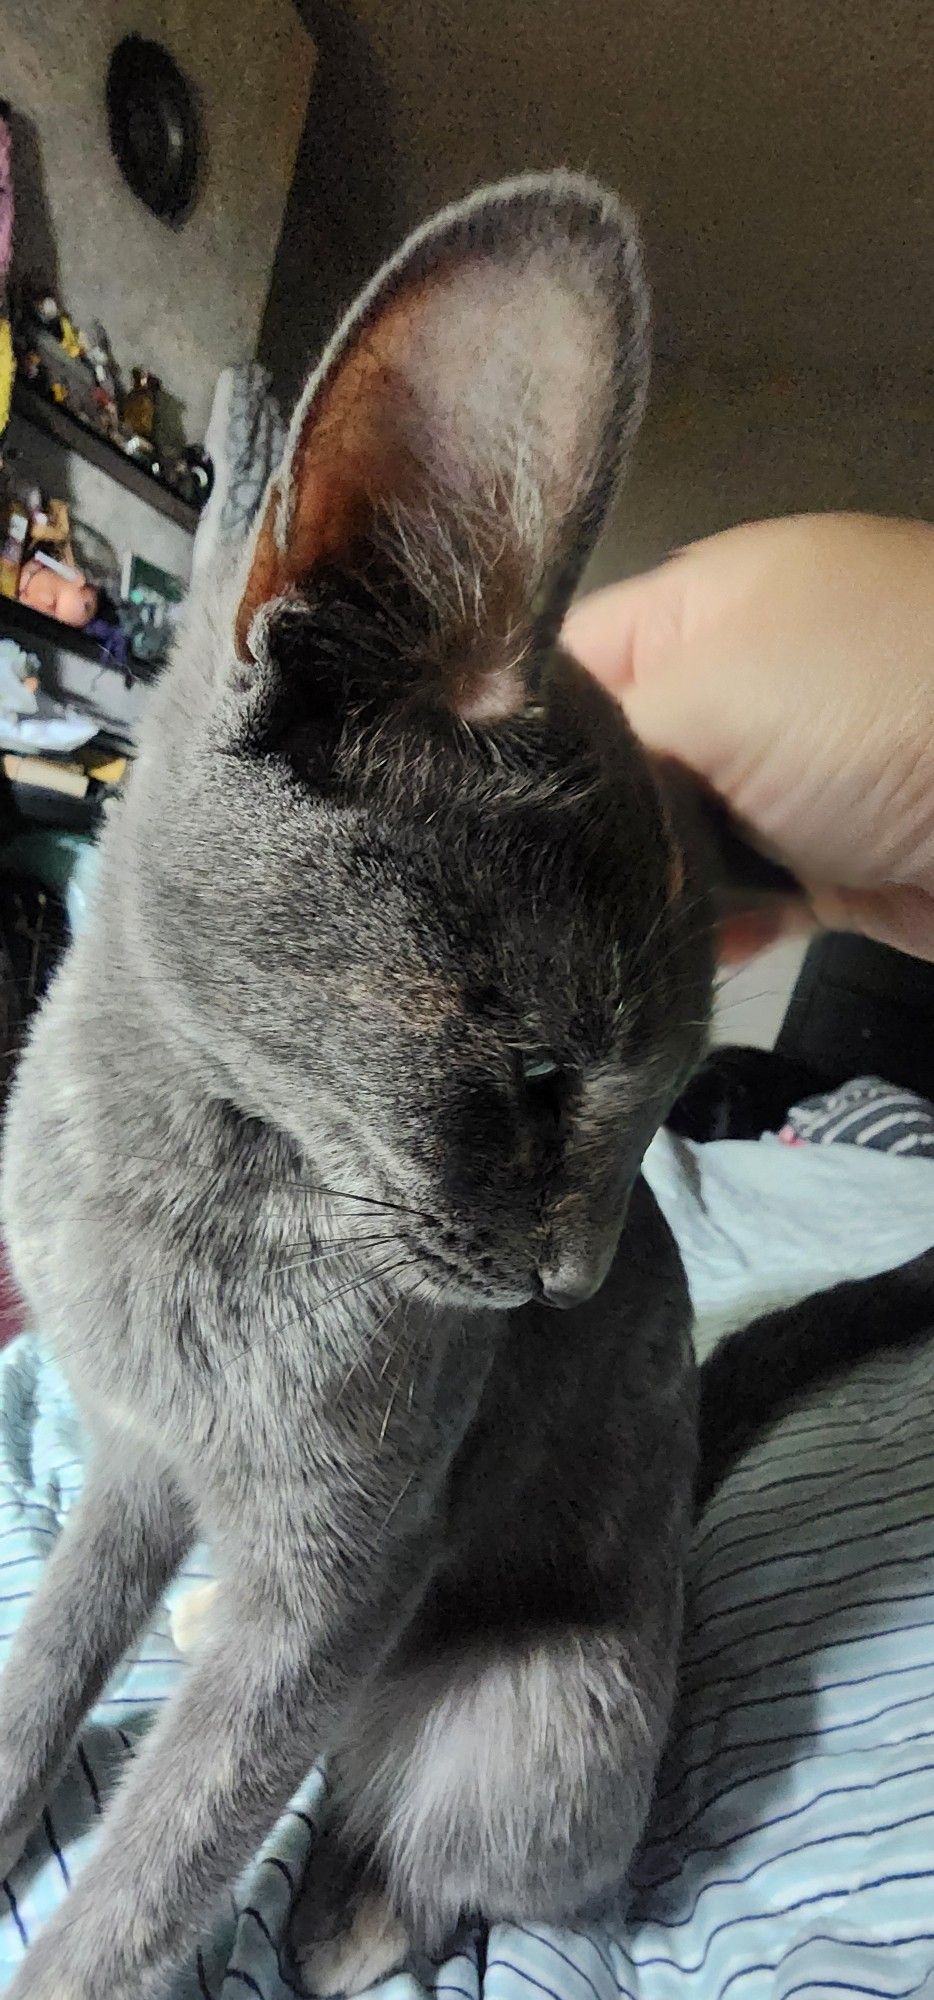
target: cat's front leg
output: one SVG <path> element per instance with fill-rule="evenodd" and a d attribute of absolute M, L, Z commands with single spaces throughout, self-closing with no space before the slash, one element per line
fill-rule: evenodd
<path fill-rule="evenodd" d="M 138 2000 L 161 1989 L 167 1974 L 191 1946 L 219 1894 L 247 1861 L 327 1742 L 358 1678 L 373 1666 L 419 1588 L 424 1562 L 419 1548 L 385 1543 L 385 1488 L 368 1519 L 357 1488 L 331 1497 L 326 1521 L 316 1505 L 317 1559 L 311 1524 L 296 1519 L 294 1487 L 275 1539 L 291 1556 L 272 1579 L 247 1548 L 235 1579 L 222 1586 L 207 1638 L 184 1686 L 170 1702 L 106 1817 L 100 1843 L 67 1902 L 38 1939 L 10 1991 L 11 2000 Z M 268 1550 L 272 1538 L 267 1518 L 262 1540 Z"/>
<path fill-rule="evenodd" d="M 191 1513 L 166 1474 L 145 1466 L 110 1436 L 99 1447 L 90 1466 L 82 1496 L 71 1513 L 53 1551 L 0 1678 L 0 1879 L 9 1872 L 37 1821 L 45 1799 L 67 1757 L 85 1715 L 123 1653 L 143 1625 L 191 1542 Z"/>

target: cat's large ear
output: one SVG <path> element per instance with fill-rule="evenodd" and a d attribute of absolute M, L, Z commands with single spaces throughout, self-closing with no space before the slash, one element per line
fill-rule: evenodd
<path fill-rule="evenodd" d="M 557 173 L 503 183 L 449 209 L 411 237 L 358 301 L 332 342 L 296 409 L 283 466 L 271 485 L 254 541 L 237 618 L 237 651 L 243 661 L 262 653 L 269 612 L 283 599 L 314 600 L 317 579 L 346 575 L 378 595 L 383 584 L 397 621 L 401 599 L 410 603 L 421 669 L 453 711 L 475 722 L 507 716 L 526 698 L 522 667 L 534 635 L 555 630 L 600 526 L 644 404 L 648 371 L 648 306 L 635 229 L 631 216 L 590 180 Z"/>

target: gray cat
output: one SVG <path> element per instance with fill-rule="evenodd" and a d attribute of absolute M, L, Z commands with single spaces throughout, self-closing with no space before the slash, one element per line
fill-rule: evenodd
<path fill-rule="evenodd" d="M 197 1535 L 211 1542 L 221 1586 L 204 1643 L 109 1810 L 96 1853 L 13 1983 L 15 2000 L 133 2000 L 156 1991 L 317 1756 L 330 1756 L 331 1824 L 295 1933 L 296 1967 L 310 1992 L 357 1991 L 416 1951 L 439 1949 L 466 1913 L 562 1922 L 599 1909 L 620 1880 L 643 1825 L 672 1703 L 695 1460 L 696 1402 L 687 1295 L 676 1247 L 638 1170 L 645 1147 L 703 1046 L 711 983 L 710 902 L 667 794 L 613 704 L 557 647 L 561 616 L 612 494 L 646 395 L 648 310 L 631 218 L 590 182 L 554 174 L 485 191 L 416 234 L 355 305 L 307 389 L 250 551 L 197 595 L 150 714 L 127 799 L 105 835 L 92 917 L 55 981 L 18 1077 L 7 1130 L 2 1205 L 16 1271 L 33 1315 L 65 1368 L 92 1445 L 85 1489 L 51 1557 L 0 1684 L 0 1876 L 19 1854 L 84 1717 Z"/>

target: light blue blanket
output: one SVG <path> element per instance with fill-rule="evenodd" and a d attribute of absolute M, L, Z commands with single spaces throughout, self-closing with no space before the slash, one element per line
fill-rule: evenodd
<path fill-rule="evenodd" d="M 490 1934 L 483 1985 L 486 2000 L 787 2000 L 803 1995 L 934 1996 L 934 1348 L 908 1357 L 880 1357 L 784 1423 L 732 1476 L 701 1524 L 694 1553 L 680 1711 L 627 1916 L 587 1935 L 499 1925 Z M 934 1164 L 844 1148 L 787 1149 L 772 1143 L 682 1148 L 663 1137 L 653 1148 L 649 1173 L 685 1251 L 704 1345 L 727 1325 L 841 1277 L 887 1268 L 934 1239 Z M 126 1661 L 83 1735 L 77 1758 L 0 1900 L 0 1982 L 4 1981 L 90 1849 L 101 1803 L 158 1704 L 186 1671 L 171 1646 L 167 1605 L 132 1658 Z M 6 1647 L 81 1479 L 81 1443 L 61 1380 L 30 1341 L 19 1342 L 0 1365 L 0 1654 Z M 236 1890 L 194 1964 L 174 1984 L 171 2000 L 282 2000 L 290 1991 L 281 1952 L 290 1906 L 313 1848 L 321 1785 L 313 1774 Z M 436 1970 L 433 1991 L 479 2000 L 478 1954 L 473 1944 Z M 391 1982 L 394 2000 L 418 2000 L 425 1987 L 404 1975 Z M 194 1557 L 188 1578 L 207 1567 Z"/>

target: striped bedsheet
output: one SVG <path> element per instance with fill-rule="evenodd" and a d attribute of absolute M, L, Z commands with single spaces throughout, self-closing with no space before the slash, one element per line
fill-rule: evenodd
<path fill-rule="evenodd" d="M 807 1994 L 934 1997 L 934 1348 L 909 1357 L 880 1357 L 797 1413 L 739 1467 L 710 1507 L 696 1535 L 679 1711 L 648 1837 L 616 1922 L 585 1933 L 505 1925 L 475 1938 L 431 1973 L 395 1978 L 391 2000 L 418 2000 L 425 1993 L 489 2000 L 783 2000 Z M 756 1311 L 847 1276 L 889 1267 L 934 1239 L 934 1164 L 857 1150 L 726 1144 L 694 1149 L 663 1137 L 652 1150 L 649 1175 L 683 1243 L 704 1342 Z M 165 1605 L 85 1728 L 75 1761 L 0 1897 L 0 1985 L 88 1855 L 106 1793 L 126 1765 L 154 1710 L 186 1670 L 173 1651 Z M 61 1379 L 27 1339 L 0 1360 L 0 1656 L 6 1647 L 81 1479 L 81 1442 Z M 290 1908 L 312 1851 L 324 1785 L 313 1773 L 172 1988 L 171 2000 L 281 2000 L 292 1991 L 282 1950 Z M 186 1577 L 202 1577 L 207 1562 L 195 1555 Z"/>

